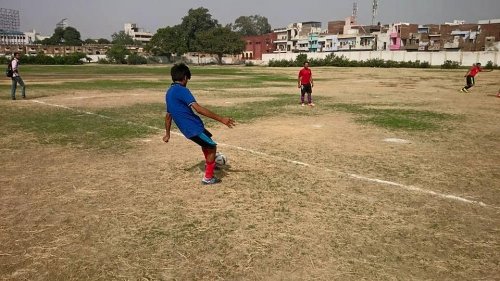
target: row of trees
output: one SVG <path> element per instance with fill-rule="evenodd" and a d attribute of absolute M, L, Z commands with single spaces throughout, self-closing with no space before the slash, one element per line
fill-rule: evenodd
<path fill-rule="evenodd" d="M 132 37 L 127 34 L 123 31 L 118 32 L 112 34 L 112 41 L 104 38 L 96 39 L 87 39 L 84 41 L 81 40 L 81 34 L 76 28 L 72 27 L 68 27 L 64 28 L 60 27 L 57 27 L 54 32 L 52 36 L 43 40 L 39 41 L 35 41 L 36 44 L 53 45 L 79 46 L 83 44 L 120 44 L 124 45 L 141 44 L 141 41 L 134 41 Z"/>
<path fill-rule="evenodd" d="M 189 52 L 202 52 L 216 55 L 220 64 L 224 54 L 239 54 L 245 49 L 245 42 L 240 38 L 244 35 L 257 35 L 267 33 L 271 31 L 271 27 L 266 17 L 256 15 L 247 17 L 243 16 L 236 19 L 235 23 L 223 26 L 215 19 L 213 19 L 207 8 L 200 7 L 196 9 L 190 9 L 180 24 L 170 27 L 160 28 L 146 47 L 146 50 L 156 55 L 161 55 L 169 57 L 173 54 L 181 54 Z"/>
<path fill-rule="evenodd" d="M 224 54 L 239 54 L 244 50 L 245 42 L 240 38 L 247 35 L 259 35 L 271 32 L 271 27 L 267 18 L 258 15 L 248 16 L 242 16 L 236 19 L 234 23 L 223 26 L 217 20 L 213 18 L 208 9 L 201 7 L 196 9 L 190 9 L 187 15 L 182 18 L 182 22 L 178 25 L 161 28 L 154 35 L 149 43 L 145 46 L 145 50 L 155 55 L 171 57 L 174 54 L 183 54 L 189 52 L 199 52 L 212 54 L 216 55 L 220 64 Z M 90 44 L 113 44 L 108 57 L 110 61 L 119 63 L 124 61 L 125 56 L 130 55 L 126 50 L 125 45 L 141 45 L 140 41 L 134 41 L 132 37 L 122 31 L 112 34 L 112 41 L 102 38 L 97 40 L 89 39 L 82 41 L 80 32 L 73 27 L 62 28 L 58 26 L 51 37 L 35 43 L 50 45 L 81 45 L 85 43 Z"/>

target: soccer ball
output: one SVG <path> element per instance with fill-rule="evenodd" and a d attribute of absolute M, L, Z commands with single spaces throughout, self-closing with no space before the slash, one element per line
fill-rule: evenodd
<path fill-rule="evenodd" d="M 216 164 L 221 165 L 226 165 L 227 163 L 227 158 L 224 154 L 217 152 L 216 155 L 215 160 Z"/>

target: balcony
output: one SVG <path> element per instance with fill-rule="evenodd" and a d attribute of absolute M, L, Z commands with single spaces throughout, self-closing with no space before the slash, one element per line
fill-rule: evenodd
<path fill-rule="evenodd" d="M 440 51 L 441 49 L 441 44 L 437 43 L 436 43 L 432 45 L 430 45 L 428 46 L 428 50 L 431 51 Z"/>
<path fill-rule="evenodd" d="M 460 43 L 458 42 L 445 42 L 443 48 L 446 49 L 459 49 L 460 47 Z"/>
<path fill-rule="evenodd" d="M 390 45 L 389 48 L 389 50 L 394 51 L 396 51 L 401 50 L 401 46 L 399 45 Z"/>

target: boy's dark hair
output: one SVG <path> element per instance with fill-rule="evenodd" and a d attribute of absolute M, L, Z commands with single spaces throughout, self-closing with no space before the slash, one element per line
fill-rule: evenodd
<path fill-rule="evenodd" d="M 175 64 L 171 69 L 171 75 L 173 82 L 175 82 L 182 81 L 185 77 L 188 81 L 191 77 L 191 73 L 189 67 L 183 63 L 179 63 L 181 64 Z"/>
<path fill-rule="evenodd" d="M 302 64 L 305 65 L 306 63 L 309 64 L 309 61 L 306 61 Z"/>
<path fill-rule="evenodd" d="M 477 66 L 481 66 L 481 63 L 476 63 Z"/>

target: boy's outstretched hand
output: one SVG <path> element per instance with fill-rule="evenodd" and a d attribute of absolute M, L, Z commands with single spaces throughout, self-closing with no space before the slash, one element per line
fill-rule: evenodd
<path fill-rule="evenodd" d="M 222 117 L 222 118 L 221 122 L 230 128 L 234 127 L 236 125 L 235 122 L 232 118 L 226 117 Z"/>

